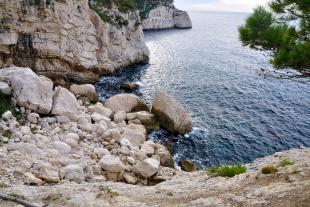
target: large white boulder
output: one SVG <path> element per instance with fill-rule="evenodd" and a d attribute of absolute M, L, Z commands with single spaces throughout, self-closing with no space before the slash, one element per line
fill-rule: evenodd
<path fill-rule="evenodd" d="M 13 95 L 16 100 L 18 106 L 22 106 L 35 112 L 42 114 L 48 114 L 51 110 L 52 106 L 53 88 L 53 82 L 49 79 L 43 76 L 39 76 L 32 71 L 31 69 L 27 68 L 9 67 L 11 68 L 5 68 L 0 70 L 0 81 L 4 81 L 10 84 L 12 89 Z"/>
<path fill-rule="evenodd" d="M 88 111 L 92 113 L 96 113 L 95 112 L 102 115 L 107 117 L 111 117 L 112 113 L 112 110 L 105 107 L 99 102 L 95 104 L 96 105 L 90 106 L 88 107 Z"/>
<path fill-rule="evenodd" d="M 124 167 L 120 159 L 119 158 L 112 155 L 104 155 L 99 162 L 99 164 L 103 170 L 107 171 L 108 172 L 115 173 L 122 172 L 124 169 Z"/>
<path fill-rule="evenodd" d="M 166 92 L 160 91 L 156 91 L 154 97 L 151 112 L 156 115 L 159 119 L 160 124 L 168 130 L 174 133 L 185 134 L 191 131 L 192 129 L 192 123 L 191 119 L 189 115 L 186 111 L 184 107 L 179 104 L 173 97 L 169 96 Z"/>
<path fill-rule="evenodd" d="M 120 111 L 130 112 L 143 111 L 149 111 L 149 109 L 147 105 L 145 104 L 143 100 L 142 100 L 137 96 L 133 94 L 119 94 L 109 98 L 105 103 L 104 106 L 112 110 L 114 113 Z"/>
<path fill-rule="evenodd" d="M 160 162 L 154 159 L 150 158 L 149 158 L 140 162 L 133 166 L 132 171 L 137 174 L 145 178 L 151 177 L 152 176 L 158 172 L 160 164 Z"/>
<path fill-rule="evenodd" d="M 55 115 L 61 116 L 65 116 L 71 119 L 72 120 L 76 120 L 78 113 L 78 104 L 76 98 L 71 92 L 66 89 L 61 87 L 57 87 L 53 98 L 53 105 L 51 113 Z"/>
<path fill-rule="evenodd" d="M 67 179 L 71 181 L 80 182 L 84 180 L 85 179 L 85 175 L 84 174 L 83 169 L 80 165 L 76 164 L 70 164 L 60 169 L 60 177 L 63 179 Z"/>
<path fill-rule="evenodd" d="M 70 91 L 77 96 L 82 96 L 86 97 L 91 101 L 93 102 L 97 100 L 97 94 L 94 85 L 90 84 L 78 85 L 74 84 L 70 86 Z"/>

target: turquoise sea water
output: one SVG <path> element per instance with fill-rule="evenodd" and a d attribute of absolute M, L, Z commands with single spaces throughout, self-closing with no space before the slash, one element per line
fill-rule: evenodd
<path fill-rule="evenodd" d="M 158 142 L 172 142 L 174 146 L 174 154 L 175 160 L 188 159 L 193 161 L 200 166 L 230 163 L 244 163 L 249 162 L 258 157 L 269 155 L 275 152 L 301 146 L 310 146 L 310 83 L 308 79 L 290 78 L 280 78 L 268 62 L 268 54 L 243 47 L 238 39 L 238 26 L 242 24 L 248 14 L 228 13 L 189 12 L 193 22 L 193 30 L 170 30 L 145 32 L 145 39 L 151 51 L 151 55 L 149 64 L 135 66 L 107 77 L 103 77 L 96 86 L 102 100 L 123 91 L 119 89 L 119 83 L 125 81 L 138 81 L 144 86 L 134 92 L 142 97 L 150 104 L 152 100 L 152 95 L 156 89 L 165 90 L 183 104 L 193 118 L 194 131 L 184 137 L 177 137 L 162 130 L 153 133 L 149 137 Z"/>

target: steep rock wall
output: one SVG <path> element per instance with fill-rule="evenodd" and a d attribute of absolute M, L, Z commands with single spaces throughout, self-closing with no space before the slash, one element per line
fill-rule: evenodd
<path fill-rule="evenodd" d="M 101 17 L 89 7 L 88 0 L 5 0 L 0 1 L 0 68 L 9 65 L 13 65 L 25 67 L 29 67 L 39 74 L 47 76 L 55 80 L 70 80 L 76 82 L 94 82 L 101 74 L 113 72 L 116 69 L 147 60 L 149 55 L 148 49 L 144 42 L 144 38 L 139 16 L 138 12 L 130 12 L 126 14 L 122 14 L 115 10 L 106 10 L 103 17 Z M 111 17 L 124 20 L 126 24 L 119 24 L 111 23 L 110 19 Z"/>
<path fill-rule="evenodd" d="M 187 12 L 180 10 L 177 9 L 173 6 L 158 6 L 150 11 L 147 17 L 143 22 L 143 30 L 158 29 L 177 28 L 181 28 L 183 29 L 192 27 L 192 23 L 190 18 Z"/>

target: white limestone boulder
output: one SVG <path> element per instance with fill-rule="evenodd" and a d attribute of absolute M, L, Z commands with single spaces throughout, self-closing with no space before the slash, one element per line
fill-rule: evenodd
<path fill-rule="evenodd" d="M 110 109 L 115 113 L 119 111 L 131 112 L 142 111 L 149 111 L 149 110 L 148 106 L 144 103 L 144 101 L 137 96 L 132 94 L 119 94 L 109 98 L 105 103 L 104 106 Z"/>
<path fill-rule="evenodd" d="M 90 84 L 78 85 L 74 84 L 70 86 L 70 91 L 77 96 L 87 97 L 91 102 L 93 102 L 97 101 L 97 94 L 94 85 Z"/>
<path fill-rule="evenodd" d="M 112 155 L 104 155 L 99 162 L 99 164 L 103 170 L 104 170 L 108 172 L 115 173 L 122 172 L 124 169 L 124 167 L 120 159 L 119 158 Z"/>
<path fill-rule="evenodd" d="M 133 166 L 132 171 L 140 176 L 145 177 L 143 178 L 148 178 L 154 175 L 158 172 L 160 164 L 160 162 L 154 159 L 150 158 L 149 158 L 140 162 Z"/>
<path fill-rule="evenodd" d="M 17 105 L 24 107 L 40 114 L 48 114 L 51 110 L 52 106 L 53 90 L 53 82 L 49 79 L 43 76 L 39 76 L 32 71 L 31 69 L 27 68 L 9 67 L 11 68 L 5 68 L 0 70 L 0 81 L 5 81 L 11 85 L 12 93 L 13 91 L 13 96 L 16 100 Z"/>
<path fill-rule="evenodd" d="M 191 131 L 192 129 L 192 121 L 189 115 L 186 111 L 184 107 L 179 104 L 173 97 L 169 96 L 166 92 L 160 91 L 156 91 L 154 96 L 153 101 L 151 112 L 156 115 L 159 119 L 160 124 L 165 128 L 171 132 L 176 133 L 182 134 L 183 135 Z"/>
<path fill-rule="evenodd" d="M 71 119 L 72 120 L 76 120 L 78 113 L 78 104 L 76 98 L 71 92 L 66 89 L 61 87 L 57 87 L 55 90 L 55 93 L 53 97 L 53 105 L 51 113 L 54 115 L 63 116 L 65 116 Z"/>

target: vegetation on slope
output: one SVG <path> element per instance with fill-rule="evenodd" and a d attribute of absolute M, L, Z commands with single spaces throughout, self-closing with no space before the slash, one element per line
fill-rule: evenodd
<path fill-rule="evenodd" d="M 248 45 L 252 48 L 272 51 L 273 57 L 271 61 L 274 66 L 279 67 L 291 67 L 303 72 L 309 74 L 310 64 L 310 0 L 272 0 L 269 4 L 269 9 L 262 7 L 258 7 L 251 16 L 247 19 L 245 24 L 239 28 L 240 38 L 244 45 Z"/>

